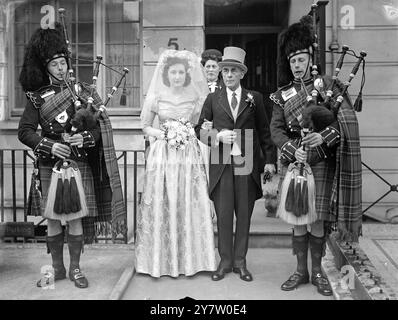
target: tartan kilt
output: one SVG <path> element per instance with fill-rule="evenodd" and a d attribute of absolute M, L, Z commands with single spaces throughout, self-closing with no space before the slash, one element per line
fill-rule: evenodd
<path fill-rule="evenodd" d="M 80 171 L 83 186 L 85 194 L 88 212 L 87 217 L 95 217 L 98 215 L 98 211 L 96 202 L 94 185 L 92 172 L 90 167 L 87 162 L 82 161 L 78 161 L 74 159 L 78 166 Z M 55 162 L 43 162 L 39 160 L 39 170 L 41 185 L 42 194 L 41 207 L 41 211 L 42 217 L 46 206 L 47 198 L 52 175 L 52 170 L 54 166 Z M 56 214 L 54 214 L 54 220 L 62 220 L 56 218 Z"/>
<path fill-rule="evenodd" d="M 316 196 L 315 201 L 316 212 L 319 220 L 330 222 L 336 222 L 336 217 L 332 213 L 331 209 L 332 201 L 336 200 L 331 198 L 332 194 L 332 190 L 335 172 L 335 159 L 333 158 L 328 161 L 321 161 L 314 164 L 310 164 L 313 173 L 315 184 L 315 192 Z M 287 171 L 287 166 L 281 166 L 281 176 L 279 184 L 279 191 L 281 187 L 285 176 Z M 279 200 L 280 202 L 280 196 L 281 192 L 279 192 Z"/>

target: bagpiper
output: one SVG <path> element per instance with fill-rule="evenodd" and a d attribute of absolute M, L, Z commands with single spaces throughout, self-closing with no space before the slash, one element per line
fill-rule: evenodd
<path fill-rule="evenodd" d="M 337 81 L 332 91 L 329 105 L 333 105 L 339 95 L 343 94 L 341 105 L 335 113 L 335 118 L 319 131 L 315 130 L 304 136 L 303 131 L 303 114 L 311 95 L 320 104 L 320 108 L 327 108 L 325 101 L 332 82 L 332 77 L 320 75 L 320 67 L 314 62 L 316 49 L 318 50 L 312 16 L 303 16 L 299 23 L 294 23 L 281 33 L 279 40 L 278 77 L 278 90 L 269 96 L 274 103 L 271 124 L 271 136 L 281 153 L 280 159 L 282 174 L 286 174 L 288 165 L 296 162 L 309 164 L 315 183 L 315 220 L 308 224 L 293 224 L 293 232 L 292 241 L 293 253 L 297 258 L 297 269 L 280 288 L 287 291 L 295 289 L 301 284 L 309 283 L 310 279 L 307 264 L 308 247 L 310 249 L 312 264 L 311 281 L 319 293 L 326 296 L 333 294 L 327 276 L 322 273 L 321 260 L 325 253 L 326 238 L 333 227 L 337 227 L 339 238 L 356 242 L 361 232 L 361 160 L 359 140 L 358 122 L 349 95 L 342 90 L 342 83 Z"/>
<path fill-rule="evenodd" d="M 51 255 L 55 281 L 67 278 L 63 259 L 64 233 L 63 225 L 67 226 L 68 231 L 66 235 L 70 257 L 69 271 L 68 276 L 77 288 L 87 288 L 88 282 L 80 267 L 80 258 L 84 243 L 92 243 L 96 235 L 96 231 L 105 230 L 104 226 L 111 221 L 115 233 L 126 232 L 126 213 L 123 199 L 117 161 L 113 141 L 112 127 L 106 112 L 102 112 L 98 119 L 92 117 L 90 125 L 73 134 L 74 122 L 77 113 L 76 106 L 72 101 L 72 94 L 68 87 L 68 69 L 73 68 L 69 64 L 69 52 L 61 24 L 56 23 L 54 28 L 35 30 L 25 50 L 24 60 L 19 80 L 28 99 L 22 116 L 19 123 L 18 139 L 33 150 L 37 160 L 40 185 L 37 189 L 31 187 L 31 198 L 41 190 L 41 211 L 31 211 L 31 215 L 41 215 L 47 219 L 47 250 Z M 74 89 L 80 97 L 89 97 L 91 90 L 89 85 L 78 82 Z M 101 99 L 95 91 L 93 105 L 102 105 Z M 69 176 L 60 174 L 63 168 L 69 168 Z M 42 287 L 47 284 L 39 280 L 37 286 Z M 41 134 L 36 131 L 40 124 Z"/>

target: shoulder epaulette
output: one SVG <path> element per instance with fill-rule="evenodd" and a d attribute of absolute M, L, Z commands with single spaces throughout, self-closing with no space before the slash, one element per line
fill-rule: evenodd
<path fill-rule="evenodd" d="M 35 91 L 28 91 L 25 93 L 28 99 L 31 101 L 35 108 L 40 108 L 44 103 L 48 97 L 52 96 L 55 92 L 52 85 L 47 85 L 42 87 Z"/>
<path fill-rule="evenodd" d="M 25 93 L 27 97 L 32 103 L 35 108 L 38 109 L 42 106 L 45 101 L 41 96 L 41 93 L 37 91 L 36 92 L 28 91 Z"/>
<path fill-rule="evenodd" d="M 284 106 L 284 102 L 282 96 L 282 91 L 291 86 L 292 84 L 292 82 L 290 82 L 290 83 L 282 87 L 281 87 L 275 92 L 271 94 L 270 94 L 269 98 L 276 104 L 283 108 Z"/>

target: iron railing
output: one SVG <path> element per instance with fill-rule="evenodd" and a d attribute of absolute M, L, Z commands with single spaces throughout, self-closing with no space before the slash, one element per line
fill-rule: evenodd
<path fill-rule="evenodd" d="M 28 222 L 27 208 L 30 183 L 30 179 L 31 169 L 28 173 L 28 160 L 34 161 L 34 157 L 32 151 L 24 149 L 0 149 L 0 222 Z M 126 211 L 133 210 L 133 225 L 134 223 L 133 237 L 135 237 L 136 221 L 139 197 L 137 176 L 139 167 L 145 163 L 138 163 L 138 156 L 141 152 L 144 156 L 144 150 L 117 150 L 116 153 L 120 171 Z M 106 232 L 108 236 L 96 238 L 96 242 L 114 240 L 110 235 L 111 228 L 110 224 Z M 6 181 L 5 177 L 6 169 L 11 171 L 11 176 L 7 177 L 7 181 L 11 182 L 10 188 L 7 187 L 8 193 L 6 197 L 5 192 L 5 183 Z M 127 243 L 127 234 L 120 238 L 115 239 L 119 242 Z M 45 219 L 42 219 L 35 224 L 35 229 L 42 225 Z M 128 172 L 129 166 L 132 166 L 132 177 L 129 176 Z M 127 161 L 131 159 L 128 154 L 133 154 L 133 163 Z M 6 219 L 5 209 L 11 210 Z M 129 190 L 129 183 L 132 178 L 132 190 Z M 132 207 L 128 208 L 128 203 L 132 198 Z M 23 217 L 18 217 L 18 213 L 23 210 Z M 36 236 L 35 239 L 40 239 L 40 236 Z M 22 186 L 16 187 L 22 182 Z M 23 191 L 21 197 L 20 191 Z M 14 237 L 14 241 L 18 240 Z"/>
<path fill-rule="evenodd" d="M 362 215 L 372 207 L 378 203 L 388 195 L 392 192 L 398 192 L 398 184 L 393 184 L 389 182 L 373 169 L 365 163 L 362 160 L 362 165 L 375 175 L 386 184 L 389 188 L 386 192 L 362 211 Z M 361 149 L 398 149 L 398 146 L 361 146 Z"/>
<path fill-rule="evenodd" d="M 1 222 L 5 222 L 5 181 L 4 177 L 5 167 L 5 156 L 8 152 L 11 163 L 7 163 L 7 166 L 11 166 L 11 185 L 9 190 L 11 190 L 11 200 L 12 222 L 27 222 L 27 209 L 28 189 L 30 186 L 30 182 L 28 179 L 28 172 L 27 159 L 34 160 L 34 158 L 30 151 L 23 149 L 0 149 L 0 212 Z M 140 199 L 140 195 L 138 191 L 138 181 L 137 179 L 139 166 L 144 166 L 144 162 L 141 164 L 138 163 L 138 156 L 141 152 L 144 156 L 145 150 L 119 150 L 115 153 L 119 154 L 117 158 L 120 167 L 122 164 L 122 169 L 120 172 L 123 183 L 122 187 L 124 195 L 125 204 L 127 213 L 128 207 L 128 200 L 132 198 L 133 214 L 133 226 L 134 224 L 133 236 L 135 239 L 136 229 L 136 221 L 138 206 Z M 364 213 L 383 199 L 392 192 L 398 192 L 398 184 L 394 184 L 389 182 L 367 164 L 362 161 L 362 165 L 384 182 L 390 188 L 386 192 L 361 212 Z M 17 204 L 17 185 L 20 180 L 17 179 L 16 168 L 22 164 L 23 196 L 23 206 Z M 128 183 L 128 166 L 133 165 L 133 190 L 129 190 Z M 398 146 L 361 146 L 361 149 L 398 149 Z M 17 220 L 17 211 L 23 209 L 23 220 Z M 99 241 L 103 240 L 106 242 L 113 239 L 110 237 L 100 237 L 95 240 Z M 16 157 L 18 153 L 22 153 L 22 162 L 16 163 Z M 128 154 L 133 154 L 133 163 L 128 164 Z M 34 226 L 39 227 L 46 219 L 43 219 Z M 127 237 L 123 236 L 122 242 L 127 242 Z"/>

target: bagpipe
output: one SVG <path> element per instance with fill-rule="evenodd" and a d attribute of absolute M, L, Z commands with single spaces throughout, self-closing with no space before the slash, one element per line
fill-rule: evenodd
<path fill-rule="evenodd" d="M 71 98 L 74 104 L 76 112 L 75 118 L 72 124 L 72 132 L 77 132 L 84 129 L 85 130 L 90 128 L 84 126 L 84 118 L 86 121 L 87 125 L 95 123 L 92 120 L 97 120 L 104 111 L 106 111 L 106 107 L 110 100 L 118 89 L 124 80 L 123 94 L 125 94 L 126 76 L 130 69 L 124 67 L 122 73 L 102 63 L 102 56 L 98 54 L 95 61 L 88 61 L 93 63 L 93 74 L 92 78 L 93 82 L 90 86 L 90 92 L 87 98 L 82 95 L 79 95 L 79 90 L 72 66 L 72 54 L 71 41 L 70 43 L 65 20 L 65 11 L 64 7 L 59 9 L 60 18 L 65 40 L 68 48 L 67 62 L 68 64 L 68 79 L 64 79 L 64 82 L 68 89 L 71 95 Z M 94 100 L 94 93 L 97 87 L 96 85 L 98 77 L 100 64 L 121 75 L 114 85 L 111 90 L 107 95 L 106 101 L 98 106 L 98 107 L 93 104 Z M 121 105 L 125 104 L 125 95 L 122 95 L 121 100 Z M 87 60 L 81 59 L 75 59 L 79 61 L 87 62 Z M 93 119 L 87 119 L 90 115 Z M 83 115 L 79 115 L 80 112 Z"/>
<path fill-rule="evenodd" d="M 311 11 L 314 35 L 313 34 L 314 44 L 313 64 L 311 67 L 312 83 L 313 89 L 309 93 L 302 78 L 301 81 L 301 86 L 306 95 L 306 102 L 301 114 L 298 118 L 301 128 L 301 136 L 303 137 L 312 132 L 320 132 L 337 120 L 339 110 L 347 94 L 347 90 L 362 64 L 363 68 L 362 76 L 361 87 L 353 108 L 357 112 L 362 111 L 362 91 L 365 80 L 365 62 L 366 52 L 362 51 L 358 55 L 346 45 L 342 46 L 342 51 L 338 52 L 340 56 L 336 65 L 332 78 L 332 82 L 325 89 L 325 83 L 318 69 L 319 51 L 316 21 L 317 21 L 317 4 L 311 5 Z M 316 193 L 314 177 L 311 168 L 308 163 L 301 163 L 297 161 L 289 165 L 285 176 L 281 186 L 281 193 L 280 200 L 277 212 L 277 216 L 289 223 L 295 225 L 311 224 L 318 219 L 315 205 Z M 351 55 L 357 59 L 347 79 L 344 83 L 337 78 L 343 66 L 345 55 Z M 305 152 L 305 145 L 300 144 Z"/>
<path fill-rule="evenodd" d="M 106 112 L 106 107 L 109 102 L 124 80 L 123 94 L 125 95 L 126 77 L 129 70 L 124 67 L 122 73 L 105 65 L 102 61 L 102 56 L 98 54 L 93 64 L 93 69 L 92 84 L 88 87 L 81 88 L 75 77 L 72 64 L 72 50 L 65 21 L 65 9 L 59 8 L 59 12 L 64 38 L 68 48 L 67 60 L 68 68 L 68 75 L 63 80 L 70 94 L 75 111 L 74 115 L 70 122 L 72 127 L 69 135 L 65 132 L 63 141 L 69 145 L 74 155 L 78 158 L 82 157 L 80 149 L 83 145 L 75 146 L 71 146 L 68 142 L 68 135 L 72 136 L 77 133 L 96 128 L 99 122 Z M 57 214 L 63 220 L 67 221 L 82 217 L 88 214 L 88 212 L 81 174 L 78 166 L 76 162 L 70 159 L 66 159 L 57 161 L 53 169 L 47 200 L 44 216 L 48 218 L 53 218 L 53 214 Z M 104 66 L 121 75 L 108 94 L 104 104 L 96 93 L 97 83 L 100 65 Z M 121 104 L 125 104 L 125 96 L 121 96 Z M 88 62 L 87 60 L 77 59 L 75 60 Z"/>

